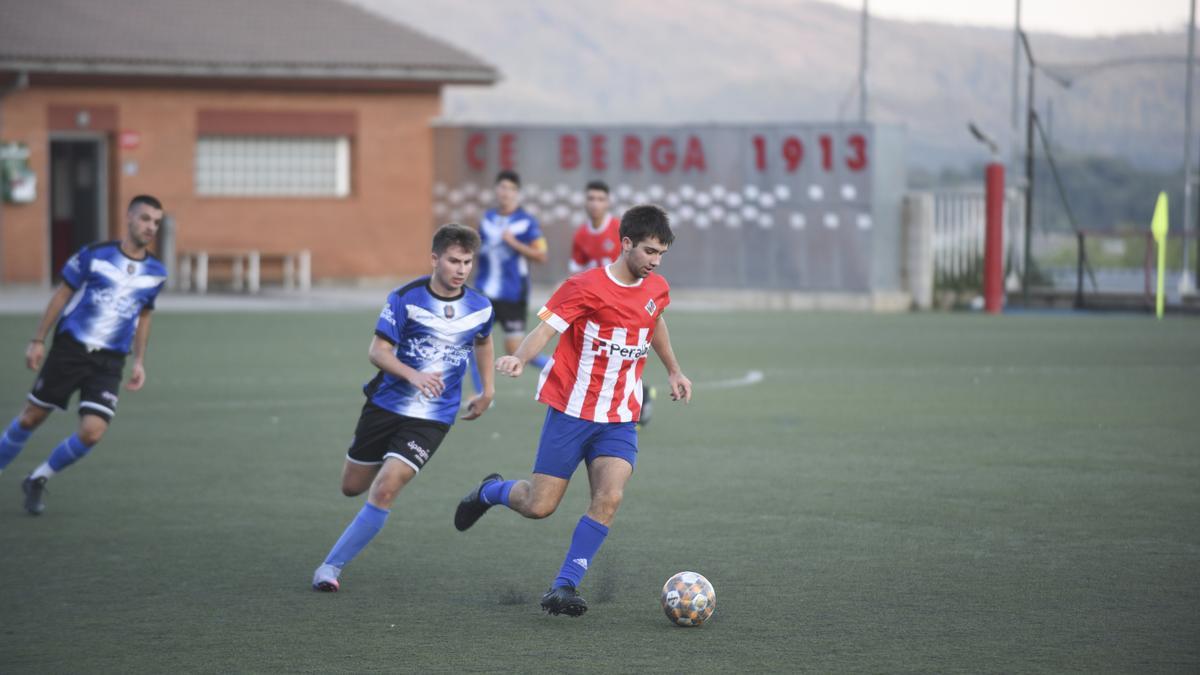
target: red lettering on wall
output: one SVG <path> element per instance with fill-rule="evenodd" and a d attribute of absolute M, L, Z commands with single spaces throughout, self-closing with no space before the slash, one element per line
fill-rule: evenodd
<path fill-rule="evenodd" d="M 606 143 L 607 137 L 603 135 L 593 135 L 590 140 L 591 150 L 591 169 L 598 171 L 603 171 L 607 169 Z"/>
<path fill-rule="evenodd" d="M 623 169 L 627 171 L 641 171 L 641 162 L 640 157 L 642 149 L 642 143 L 639 137 L 633 136 L 625 136 L 623 140 Z"/>
<path fill-rule="evenodd" d="M 474 133 L 469 136 L 466 145 L 466 161 L 471 170 L 478 171 L 482 171 L 486 165 L 486 160 L 483 151 L 485 136 L 481 133 Z"/>
<path fill-rule="evenodd" d="M 754 148 L 755 164 L 756 169 L 761 172 L 766 171 L 767 167 L 766 156 L 766 146 L 764 137 L 761 135 L 756 135 L 752 137 L 752 143 Z"/>
<path fill-rule="evenodd" d="M 505 133 L 500 136 L 500 165 L 502 169 L 509 170 L 515 169 L 516 165 L 516 143 L 515 145 L 516 137 L 510 133 Z"/>
<path fill-rule="evenodd" d="M 564 170 L 571 170 L 577 168 L 580 163 L 579 144 L 577 136 L 564 134 L 560 138 L 560 154 L 559 158 L 560 168 Z"/>
<path fill-rule="evenodd" d="M 696 170 L 702 172 L 706 170 L 706 162 L 703 147 L 699 138 L 695 136 L 689 136 L 686 147 L 681 169 L 684 173 L 690 170 Z"/>
<path fill-rule="evenodd" d="M 654 139 L 651 144 L 650 151 L 650 163 L 654 170 L 660 173 L 669 173 L 675 166 L 677 157 L 673 141 L 668 137 L 661 136 Z"/>
<path fill-rule="evenodd" d="M 846 159 L 846 164 L 849 169 L 856 172 L 865 168 L 867 164 L 866 143 L 866 138 L 859 134 L 853 134 L 848 139 L 848 143 L 853 149 L 853 154 Z"/>

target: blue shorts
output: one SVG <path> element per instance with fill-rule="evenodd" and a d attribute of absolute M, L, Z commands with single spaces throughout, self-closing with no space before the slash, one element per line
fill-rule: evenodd
<path fill-rule="evenodd" d="M 614 423 L 602 423 L 585 420 L 565 414 L 552 407 L 548 407 L 532 472 L 570 479 L 581 460 L 590 464 L 596 458 L 602 456 L 619 457 L 635 467 L 637 455 L 637 434 L 634 422 Z"/>

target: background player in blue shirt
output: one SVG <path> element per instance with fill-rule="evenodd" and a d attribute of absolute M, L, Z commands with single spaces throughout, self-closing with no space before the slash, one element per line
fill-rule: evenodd
<path fill-rule="evenodd" d="M 495 189 L 498 207 L 486 211 L 480 222 L 479 231 L 482 240 L 476 287 L 491 300 L 496 313 L 496 320 L 505 332 L 505 354 L 511 354 L 516 350 L 525 334 L 529 292 L 529 275 L 528 260 L 543 264 L 547 259 L 547 245 L 536 219 L 520 206 L 520 177 L 515 171 L 504 170 L 496 176 Z"/>
<path fill-rule="evenodd" d="M 23 481 L 24 507 L 32 515 L 43 513 L 45 481 L 83 457 L 100 441 L 114 416 L 126 357 L 132 349 L 133 364 L 127 390 L 141 390 L 146 380 L 144 362 L 150 331 L 150 313 L 167 277 L 165 266 L 148 251 L 164 219 L 161 202 L 152 196 L 140 195 L 132 199 L 127 210 L 127 231 L 123 239 L 86 246 L 69 259 L 62 271 L 63 282 L 53 295 L 26 352 L 26 364 L 32 371 L 41 368 L 25 407 L 0 436 L 0 472 L 19 454 L 34 430 L 45 421 L 53 409 L 65 409 L 74 391 L 80 391 L 80 429 L 59 444 L 45 461 Z M 42 366 L 46 336 L 57 319 L 52 347 Z"/>
<path fill-rule="evenodd" d="M 322 591 L 338 591 L 341 571 L 380 531 L 400 490 L 416 475 L 434 453 L 455 420 L 461 402 L 461 385 L 471 351 L 481 363 L 491 363 L 493 309 L 488 299 L 466 285 L 481 240 L 473 229 L 457 224 L 442 225 L 433 238 L 431 259 L 434 272 L 391 292 L 377 322 L 368 360 L 380 371 L 364 387 L 366 398 L 344 466 L 341 491 L 347 496 L 357 496 L 369 490 L 367 501 L 314 573 L 312 588 Z M 481 393 L 470 400 L 462 419 L 477 419 L 490 405 L 495 393 L 491 369 L 484 369 Z"/>

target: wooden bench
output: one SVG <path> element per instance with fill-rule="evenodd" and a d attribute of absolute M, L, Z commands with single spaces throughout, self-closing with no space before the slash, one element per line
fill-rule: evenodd
<path fill-rule="evenodd" d="M 179 290 L 206 293 L 209 287 L 211 268 L 229 269 L 229 281 L 234 291 L 255 294 L 261 290 L 263 264 L 280 269 L 279 280 L 285 290 L 309 291 L 311 287 L 311 253 L 307 250 L 280 252 L 247 249 L 243 250 L 196 250 L 177 253 L 178 285 Z"/>

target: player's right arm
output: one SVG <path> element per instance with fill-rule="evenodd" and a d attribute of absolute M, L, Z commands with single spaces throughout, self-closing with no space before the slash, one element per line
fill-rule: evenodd
<path fill-rule="evenodd" d="M 581 241 L 586 224 L 578 228 L 572 240 L 572 246 L 571 257 L 568 262 L 568 269 L 571 274 L 575 274 L 586 269 L 587 269 L 588 259 Z"/>
<path fill-rule="evenodd" d="M 31 370 L 39 370 L 45 352 L 45 341 L 53 325 L 74 293 L 74 288 L 63 282 L 56 290 L 49 301 L 34 336 L 28 344 L 25 355 L 27 367 Z"/>
<path fill-rule="evenodd" d="M 371 364 L 382 371 L 409 382 L 427 397 L 434 398 L 440 396 L 444 388 L 443 382 L 440 374 L 419 371 L 402 362 L 395 354 L 395 344 L 377 335 L 372 340 L 368 354 Z"/>
<path fill-rule="evenodd" d="M 546 322 L 542 322 L 525 337 L 514 354 L 500 357 L 496 362 L 496 369 L 501 373 L 514 377 L 519 376 L 523 370 L 524 365 L 542 351 L 552 338 L 559 333 Z"/>

